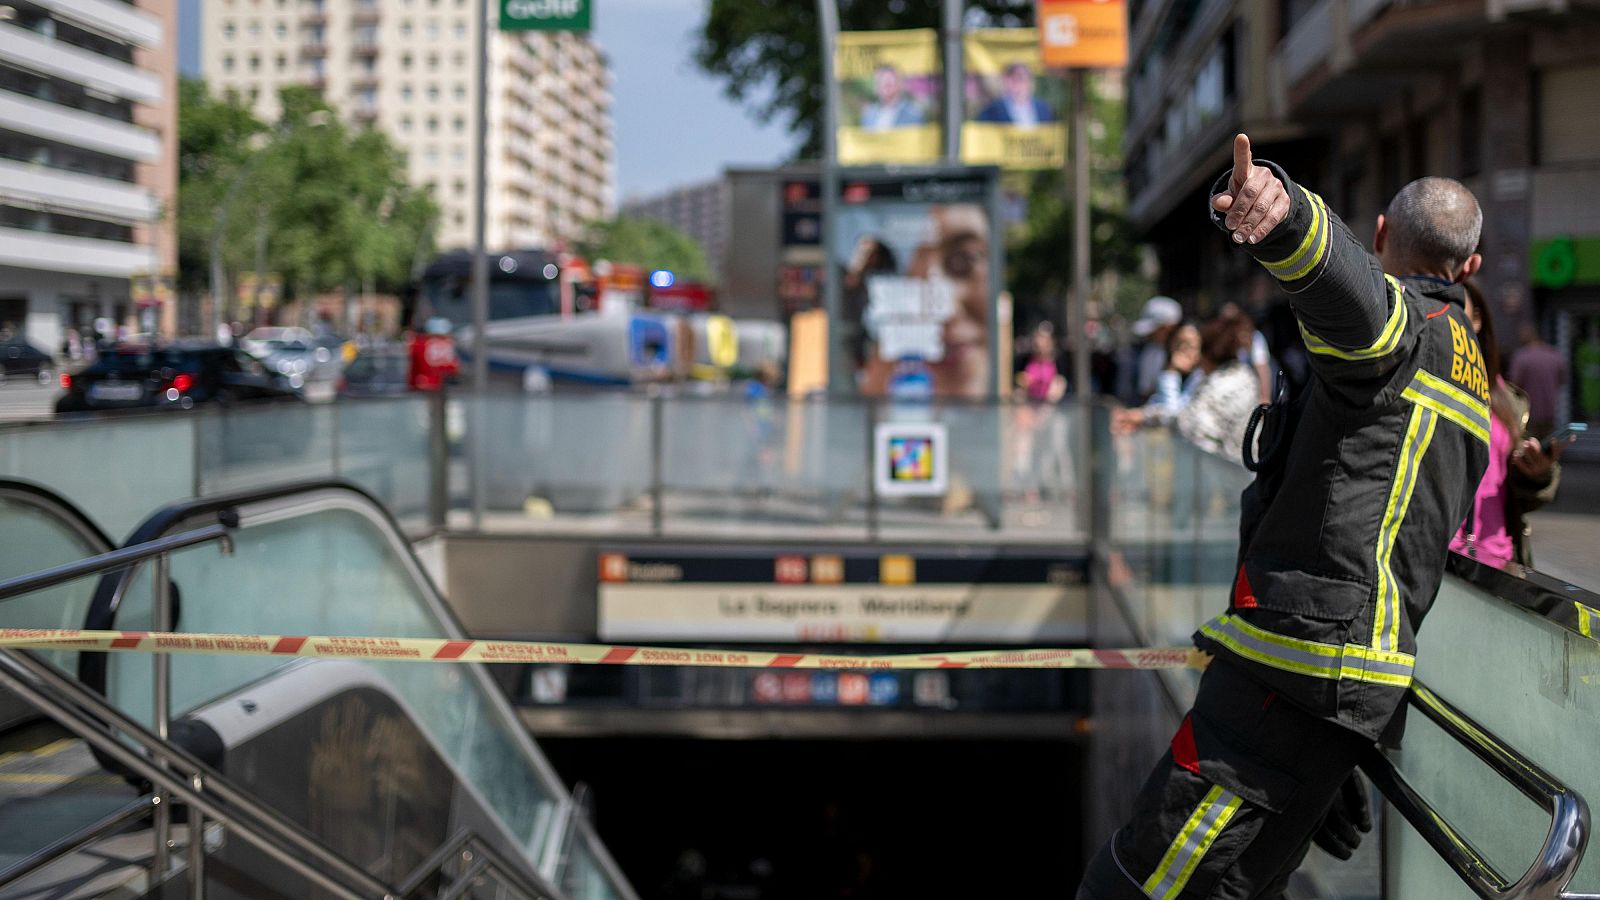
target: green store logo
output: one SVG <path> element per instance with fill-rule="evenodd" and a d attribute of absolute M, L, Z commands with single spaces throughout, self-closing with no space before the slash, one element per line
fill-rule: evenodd
<path fill-rule="evenodd" d="M 1539 252 L 1534 265 L 1534 282 L 1541 286 L 1556 289 L 1564 288 L 1572 283 L 1577 273 L 1578 261 L 1574 242 L 1568 238 L 1559 238 L 1550 241 Z"/>

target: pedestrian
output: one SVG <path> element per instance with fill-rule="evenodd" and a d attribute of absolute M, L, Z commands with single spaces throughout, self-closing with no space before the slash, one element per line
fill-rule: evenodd
<path fill-rule="evenodd" d="M 1311 357 L 1313 382 L 1301 397 L 1266 412 L 1256 477 L 1241 499 L 1241 552 L 1228 612 L 1201 626 L 1195 641 L 1214 658 L 1201 678 L 1193 706 L 1135 801 L 1131 818 L 1093 858 L 1078 896 L 1094 900 L 1279 898 L 1312 841 L 1346 859 L 1371 823 L 1355 764 L 1377 742 L 1397 739 L 1414 663 L 1414 633 L 1433 601 L 1442 577 L 1450 538 L 1464 519 L 1487 462 L 1490 421 L 1487 376 L 1463 306 L 1462 282 L 1479 269 L 1480 208 L 1467 188 L 1449 179 L 1425 178 L 1404 186 L 1378 219 L 1372 256 L 1318 198 L 1273 164 L 1253 162 L 1248 136 L 1234 140 L 1234 166 L 1211 191 L 1211 218 L 1290 292 Z"/>
<path fill-rule="evenodd" d="M 1512 358 L 1509 379 L 1527 393 L 1530 413 L 1528 432 L 1535 438 L 1543 438 L 1551 433 L 1556 421 L 1559 398 L 1567 382 L 1567 364 L 1559 351 L 1544 341 L 1533 323 L 1523 323 L 1520 333 L 1520 346 Z"/>
<path fill-rule="evenodd" d="M 1135 387 L 1140 401 L 1146 400 L 1156 391 L 1159 378 L 1167 364 L 1166 343 L 1171 333 L 1183 320 L 1183 310 L 1178 302 L 1166 296 L 1155 296 L 1146 301 L 1141 311 L 1141 316 L 1132 326 L 1133 333 L 1144 340 L 1144 345 L 1139 354 Z"/>
<path fill-rule="evenodd" d="M 1529 401 L 1527 394 L 1501 377 L 1501 366 L 1492 313 L 1477 285 L 1471 282 L 1464 284 L 1467 297 L 1466 310 L 1482 350 L 1491 393 L 1491 436 L 1488 468 L 1478 486 L 1469 514 L 1451 544 L 1451 549 L 1499 566 L 1510 560 L 1531 567 L 1532 559 L 1526 514 L 1554 500 L 1560 477 L 1559 458 L 1567 442 L 1556 443 L 1546 452 L 1541 442 L 1528 436 Z"/>
<path fill-rule="evenodd" d="M 1158 378 L 1156 391 L 1142 407 L 1115 411 L 1112 418 L 1112 430 L 1117 433 L 1128 433 L 1141 427 L 1170 425 L 1191 401 L 1204 374 L 1200 364 L 1202 343 L 1199 329 L 1192 323 L 1184 322 L 1172 332 L 1167 345 L 1167 366 Z"/>
<path fill-rule="evenodd" d="M 1192 444 L 1205 452 L 1237 462 L 1251 415 L 1260 402 L 1257 371 L 1241 357 L 1241 350 L 1251 330 L 1249 320 L 1239 312 L 1221 314 L 1201 326 L 1200 368 L 1203 374 L 1192 396 L 1174 419 L 1180 434 Z"/>

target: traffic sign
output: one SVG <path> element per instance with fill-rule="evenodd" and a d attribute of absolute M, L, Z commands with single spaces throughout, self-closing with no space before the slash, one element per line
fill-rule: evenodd
<path fill-rule="evenodd" d="M 1126 10 L 1123 0 L 1038 0 L 1037 17 L 1043 65 L 1049 69 L 1078 68 L 1117 68 L 1127 65 L 1128 47 Z"/>
<path fill-rule="evenodd" d="M 505 31 L 545 30 L 562 31 L 589 31 L 592 26 L 592 0 L 500 0 L 500 14 L 499 29 Z"/>

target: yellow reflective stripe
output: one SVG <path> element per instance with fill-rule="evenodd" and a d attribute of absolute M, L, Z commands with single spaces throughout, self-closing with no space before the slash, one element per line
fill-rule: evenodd
<path fill-rule="evenodd" d="M 1313 333 L 1303 323 L 1299 326 L 1308 351 L 1349 361 L 1359 361 L 1381 358 L 1390 354 L 1398 347 L 1408 319 L 1408 315 L 1403 286 L 1391 276 L 1384 275 L 1393 296 L 1393 308 L 1378 338 L 1370 346 L 1353 350 L 1345 350 L 1335 347 Z"/>
<path fill-rule="evenodd" d="M 1437 411 L 1471 431 L 1485 441 L 1489 441 L 1491 415 L 1489 406 L 1483 401 L 1447 380 L 1424 369 L 1419 369 L 1414 378 L 1412 386 L 1420 390 L 1436 392 L 1447 402 L 1433 405 Z M 1460 405 L 1470 417 L 1466 422 L 1459 418 L 1460 410 L 1446 410 L 1452 405 Z"/>
<path fill-rule="evenodd" d="M 1141 887 L 1142 892 L 1152 900 L 1172 900 L 1179 895 L 1211 846 L 1241 806 L 1242 799 L 1219 786 L 1212 786 L 1174 839 L 1155 870 Z"/>
<path fill-rule="evenodd" d="M 1351 644 L 1338 645 L 1293 638 L 1262 629 L 1236 616 L 1226 614 L 1200 626 L 1202 633 L 1242 658 L 1296 674 L 1331 680 L 1350 680 L 1405 688 L 1411 683 L 1415 662 L 1413 655 L 1392 651 L 1387 651 Z"/>
<path fill-rule="evenodd" d="M 1293 281 L 1302 278 L 1315 268 L 1326 255 L 1331 231 L 1326 208 L 1319 197 L 1302 187 L 1301 191 L 1312 208 L 1312 225 L 1300 244 L 1290 256 L 1278 261 L 1262 261 L 1262 266 L 1281 281 Z M 1310 260 L 1304 260 L 1314 246 L 1315 251 Z"/>
<path fill-rule="evenodd" d="M 1591 638 L 1597 638 L 1595 624 L 1600 621 L 1600 610 L 1593 609 L 1578 601 L 1574 601 L 1577 613 L 1578 627 L 1581 634 Z"/>
<path fill-rule="evenodd" d="M 1415 405 L 1400 448 L 1395 473 L 1377 542 L 1376 553 L 1378 590 L 1372 642 L 1373 647 L 1380 650 L 1395 650 L 1399 647 L 1400 593 L 1391 566 L 1392 552 L 1416 485 L 1422 459 L 1431 441 L 1438 419 L 1430 407 Z"/>
<path fill-rule="evenodd" d="M 1486 444 L 1490 443 L 1491 439 L 1486 422 L 1476 420 L 1457 409 L 1411 387 L 1407 387 L 1403 392 L 1402 396 L 1417 405 L 1426 407 L 1458 425 Z"/>

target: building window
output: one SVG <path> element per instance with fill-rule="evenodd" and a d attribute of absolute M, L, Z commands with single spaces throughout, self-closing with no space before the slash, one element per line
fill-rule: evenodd
<path fill-rule="evenodd" d="M 453 99 L 457 102 L 465 102 L 467 94 L 465 86 L 458 83 L 453 90 Z"/>
<path fill-rule="evenodd" d="M 454 181 L 453 187 L 454 191 L 458 196 L 466 193 L 466 184 L 464 180 L 459 178 Z"/>
<path fill-rule="evenodd" d="M 286 71 L 288 66 L 288 60 L 286 54 L 278 54 L 275 61 L 277 71 L 281 73 Z"/>
<path fill-rule="evenodd" d="M 430 84 L 427 89 L 427 98 L 429 102 L 437 102 L 440 97 L 440 91 L 437 84 Z"/>
<path fill-rule="evenodd" d="M 427 58 L 427 67 L 430 72 L 437 70 L 439 60 L 437 54 L 430 54 Z"/>
<path fill-rule="evenodd" d="M 440 27 L 437 20 L 430 20 L 426 27 L 426 35 L 429 40 L 437 40 L 440 36 Z"/>
<path fill-rule="evenodd" d="M 236 26 L 231 22 L 223 24 L 222 33 L 224 38 L 228 40 L 234 39 L 236 35 Z"/>
<path fill-rule="evenodd" d="M 1594 87 L 1600 77 L 1600 66 L 1591 64 L 1550 68 L 1538 72 L 1534 101 L 1536 145 L 1536 164 L 1584 162 L 1600 158 L 1600 146 L 1596 146 L 1600 129 L 1600 123 L 1592 114 Z"/>
<path fill-rule="evenodd" d="M 408 71 L 412 68 L 413 60 L 410 54 L 403 54 L 400 61 L 402 69 Z"/>
<path fill-rule="evenodd" d="M 464 148 L 460 145 L 455 145 L 453 148 L 451 153 L 452 161 L 459 164 L 464 162 L 466 154 Z"/>
<path fill-rule="evenodd" d="M 249 57 L 248 66 L 250 72 L 254 73 L 259 71 L 260 67 L 260 57 L 257 55 L 253 55 Z"/>
<path fill-rule="evenodd" d="M 453 128 L 456 134 L 463 134 L 465 130 L 465 118 L 457 116 L 453 122 Z"/>
<path fill-rule="evenodd" d="M 402 86 L 400 92 L 400 96 L 402 100 L 408 103 L 412 101 L 414 96 L 414 90 L 409 84 Z"/>
<path fill-rule="evenodd" d="M 261 31 L 261 23 L 257 20 L 252 20 L 249 24 L 247 28 L 248 35 L 252 38 L 259 38 Z"/>
<path fill-rule="evenodd" d="M 288 34 L 288 29 L 286 24 L 282 23 L 278 23 L 275 27 L 274 31 L 275 37 L 279 40 L 283 40 L 287 38 Z"/>
<path fill-rule="evenodd" d="M 401 23 L 399 30 L 400 36 L 403 38 L 410 38 L 413 33 L 413 24 L 408 20 Z"/>
<path fill-rule="evenodd" d="M 408 116 L 406 116 L 401 118 L 399 125 L 402 132 L 407 133 L 411 132 L 413 127 L 412 119 Z"/>
<path fill-rule="evenodd" d="M 427 130 L 430 134 L 434 134 L 438 132 L 439 122 L 438 117 L 430 116 L 427 120 Z"/>
<path fill-rule="evenodd" d="M 439 157 L 438 147 L 430 146 L 425 151 L 425 158 L 429 164 L 437 164 Z"/>
<path fill-rule="evenodd" d="M 466 63 L 466 54 L 462 52 L 457 52 L 454 56 L 454 66 L 458 69 L 462 68 Z"/>
<path fill-rule="evenodd" d="M 467 24 L 465 20 L 458 20 L 454 23 L 454 34 L 457 39 L 463 39 L 467 37 Z"/>
<path fill-rule="evenodd" d="M 235 65 L 235 58 L 231 55 L 225 55 L 222 60 L 222 67 L 225 72 L 230 72 L 234 71 Z"/>

